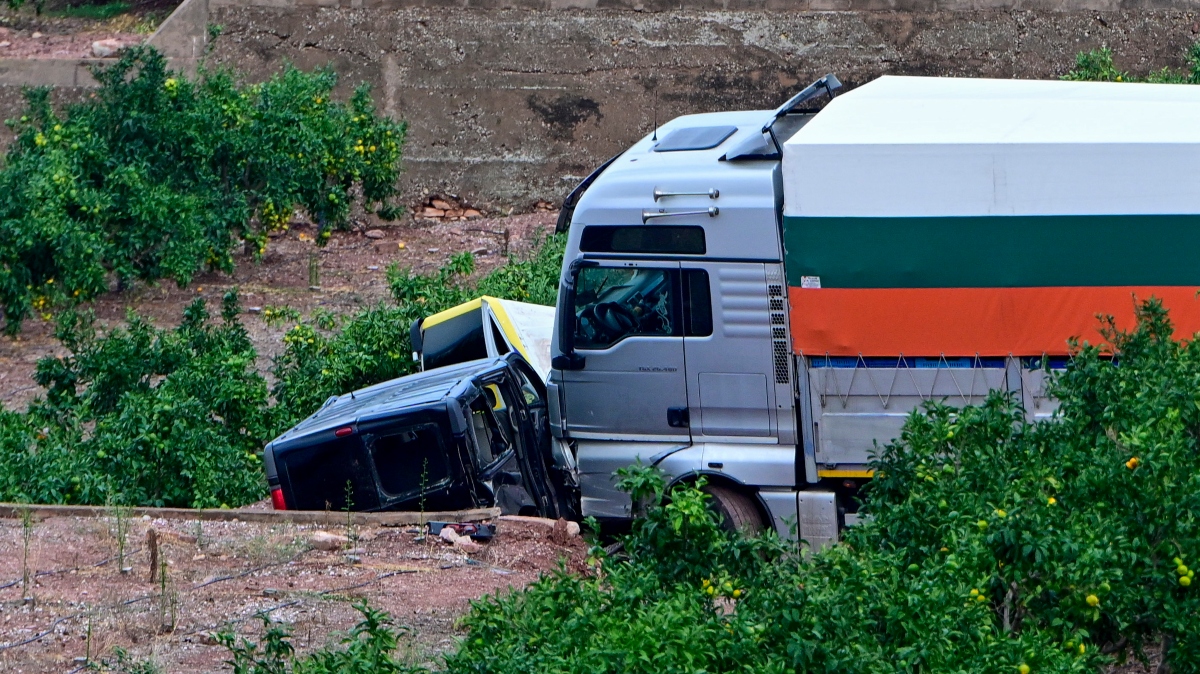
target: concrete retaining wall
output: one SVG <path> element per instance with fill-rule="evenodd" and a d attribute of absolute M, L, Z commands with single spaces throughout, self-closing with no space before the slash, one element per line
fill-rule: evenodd
<path fill-rule="evenodd" d="M 1117 51 L 1121 65 L 1138 72 L 1181 63 L 1184 49 L 1197 38 L 1199 12 L 1188 9 L 1033 11 L 1029 10 L 889 11 L 764 11 L 688 10 L 654 12 L 619 9 L 445 9 L 392 0 L 376 9 L 314 6 L 319 0 L 251 0 L 255 3 L 211 0 L 211 21 L 224 26 L 211 58 L 262 79 L 289 61 L 305 68 L 333 64 L 347 89 L 362 81 L 372 84 L 384 110 L 411 123 L 404 181 L 405 198 L 414 203 L 427 193 L 451 193 L 484 208 L 525 207 L 538 199 L 558 202 L 583 175 L 651 130 L 656 102 L 659 122 L 684 113 L 743 108 L 771 108 L 818 76 L 831 71 L 851 86 L 887 73 L 1053 79 L 1067 71 L 1078 52 L 1106 45 Z"/>

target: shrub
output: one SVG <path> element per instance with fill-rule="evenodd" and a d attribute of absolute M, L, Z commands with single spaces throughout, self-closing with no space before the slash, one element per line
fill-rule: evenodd
<path fill-rule="evenodd" d="M 330 69 L 307 73 L 291 68 L 261 84 L 242 85 L 227 71 L 207 71 L 194 81 L 168 70 L 164 58 L 151 47 L 132 47 L 113 65 L 92 70 L 100 85 L 93 96 L 58 113 L 52 108 L 47 88 L 27 92 L 28 113 L 9 122 L 17 134 L 0 177 L 0 297 L 9 332 L 16 331 L 32 310 L 44 313 L 55 305 L 89 299 L 109 289 L 110 277 L 122 285 L 135 280 L 169 279 L 185 285 L 202 267 L 231 271 L 233 246 L 241 243 L 258 256 L 266 249 L 268 231 L 285 228 L 296 207 L 305 211 L 320 225 L 319 243 L 328 239 L 331 228 L 344 226 L 354 200 L 391 217 L 397 210 L 385 204 L 394 195 L 405 126 L 376 115 L 367 89 L 360 87 L 344 105 L 330 98 L 337 79 Z"/>
<path fill-rule="evenodd" d="M 1078 81 L 1135 82 L 1188 84 L 1200 84 L 1200 41 L 1190 46 L 1185 55 L 1186 70 L 1176 70 L 1170 67 L 1148 73 L 1143 79 L 1117 68 L 1114 62 L 1112 51 L 1107 47 L 1077 54 L 1074 68 L 1065 75 L 1062 79 Z"/>
<path fill-rule="evenodd" d="M 1057 420 L 1030 425 L 1012 397 L 997 392 L 981 405 L 958 409 L 935 403 L 910 417 L 900 438 L 880 452 L 863 507 L 870 520 L 848 531 L 842 544 L 807 558 L 771 534 L 751 541 L 732 538 L 718 529 L 696 486 L 678 486 L 661 502 L 662 483 L 642 466 L 626 472 L 622 484 L 650 506 L 623 543 L 627 557 L 604 557 L 590 578 L 558 573 L 517 592 L 483 598 L 464 621 L 470 635 L 446 663 L 449 672 L 896 672 L 1096 672 L 1112 653 L 1141 655 L 1147 642 L 1160 641 L 1173 672 L 1200 670 L 1200 642 L 1195 635 L 1200 605 L 1192 567 L 1200 557 L 1200 452 L 1196 452 L 1200 430 L 1200 341 L 1176 342 L 1162 305 L 1151 301 L 1140 308 L 1137 329 L 1120 333 L 1110 322 L 1104 332 L 1112 350 L 1083 345 L 1051 389 L 1061 404 Z"/>
<path fill-rule="evenodd" d="M 256 354 L 242 326 L 235 320 L 239 310 L 235 293 L 226 295 L 221 324 L 212 325 L 202 299 L 187 307 L 182 324 L 174 330 L 161 330 L 132 314 L 127 327 L 98 337 L 89 315 L 67 311 L 60 316 L 57 335 L 70 352 L 65 358 L 45 357 L 37 364 L 36 381 L 49 390 L 45 399 L 34 402 L 26 413 L 0 412 L 0 500 L 45 503 L 125 503 L 154 506 L 207 507 L 242 504 L 262 497 L 261 448 L 277 430 L 265 380 L 255 370 Z"/>

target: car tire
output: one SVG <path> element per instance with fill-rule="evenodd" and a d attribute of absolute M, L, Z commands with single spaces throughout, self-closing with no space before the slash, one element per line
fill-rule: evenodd
<path fill-rule="evenodd" d="M 731 488 L 717 485 L 706 485 L 701 490 L 710 496 L 709 505 L 717 514 L 722 529 L 731 532 L 737 532 L 752 536 L 760 533 L 765 529 L 765 524 L 753 497 Z"/>

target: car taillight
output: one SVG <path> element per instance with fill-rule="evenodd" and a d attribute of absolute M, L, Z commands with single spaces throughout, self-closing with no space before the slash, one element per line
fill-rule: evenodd
<path fill-rule="evenodd" d="M 275 510 L 286 510 L 287 508 L 285 500 L 282 491 L 281 487 L 274 487 L 271 491 L 271 497 L 272 505 Z"/>
<path fill-rule="evenodd" d="M 335 431 L 335 437 L 339 438 L 348 436 L 354 433 L 354 429 L 351 427 L 343 427 Z"/>

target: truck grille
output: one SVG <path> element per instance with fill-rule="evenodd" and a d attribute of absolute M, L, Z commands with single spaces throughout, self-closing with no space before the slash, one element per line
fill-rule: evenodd
<path fill-rule="evenodd" d="M 776 384 L 790 384 L 790 368 L 791 356 L 787 336 L 786 328 L 777 326 L 786 326 L 786 312 L 782 284 L 768 284 L 768 293 L 770 305 L 772 332 L 773 360 Z"/>

